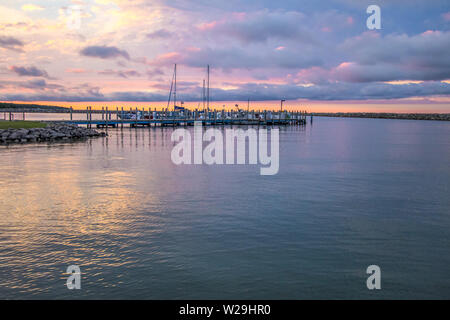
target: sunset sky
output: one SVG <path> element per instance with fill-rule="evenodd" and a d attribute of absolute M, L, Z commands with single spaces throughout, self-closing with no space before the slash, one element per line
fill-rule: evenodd
<path fill-rule="evenodd" d="M 174 64 L 178 65 L 178 98 L 194 108 L 201 98 L 202 82 L 206 75 L 206 65 L 211 64 L 211 98 L 218 107 L 251 99 L 252 106 L 277 105 L 280 99 L 287 99 L 286 106 L 306 105 L 316 111 L 450 112 L 450 0 L 421 1 L 409 0 L 374 1 L 352 0 L 308 1 L 294 0 L 83 0 L 62 1 L 52 0 L 35 1 L 1 0 L 0 8 L 0 101 L 44 101 L 50 104 L 84 106 L 90 102 L 94 105 L 120 104 L 153 106 L 167 101 Z M 381 30 L 368 30 L 366 9 L 372 3 L 381 7 Z"/>

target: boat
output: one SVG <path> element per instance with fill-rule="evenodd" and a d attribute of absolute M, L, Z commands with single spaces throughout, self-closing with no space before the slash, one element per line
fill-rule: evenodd
<path fill-rule="evenodd" d="M 137 111 L 137 113 L 135 112 L 122 112 L 118 114 L 118 117 L 122 120 L 140 120 L 144 118 L 141 111 Z"/>

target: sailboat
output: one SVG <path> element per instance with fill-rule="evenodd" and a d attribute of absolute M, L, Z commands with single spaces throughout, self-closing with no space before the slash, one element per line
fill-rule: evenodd
<path fill-rule="evenodd" d="M 187 109 L 182 106 L 177 106 L 177 64 L 175 64 L 169 94 L 167 105 L 167 110 L 169 110 L 173 95 L 173 111 L 184 111 Z M 210 92 L 210 67 L 211 66 L 207 65 L 207 81 L 203 80 L 202 98 L 203 106 L 203 113 L 206 114 L 209 112 Z M 181 101 L 181 105 L 185 103 Z M 202 114 L 202 111 L 198 112 Z M 205 87 L 206 84 L 206 89 Z"/>
<path fill-rule="evenodd" d="M 174 70 L 170 88 L 170 90 L 167 105 L 167 109 L 169 109 L 172 96 L 173 93 L 173 110 L 175 111 L 180 110 L 184 110 L 184 108 L 179 106 L 177 106 L 177 95 L 176 97 L 177 91 L 177 64 L 174 65 Z"/>

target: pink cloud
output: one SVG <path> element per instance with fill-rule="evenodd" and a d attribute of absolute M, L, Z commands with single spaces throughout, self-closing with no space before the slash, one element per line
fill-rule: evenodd
<path fill-rule="evenodd" d="M 238 20 L 242 21 L 246 19 L 247 15 L 245 12 L 235 12 L 232 14 L 235 19 Z"/>
<path fill-rule="evenodd" d="M 197 28 L 202 31 L 205 31 L 210 30 L 215 28 L 217 24 L 217 21 L 213 21 L 209 23 L 203 23 L 198 25 Z"/>
<path fill-rule="evenodd" d="M 443 19 L 446 21 L 450 21 L 450 12 L 449 12 L 442 14 Z"/>
<path fill-rule="evenodd" d="M 191 47 L 187 47 L 186 50 L 190 52 L 197 52 L 201 51 L 201 48 L 196 47 L 192 46 Z"/>
<path fill-rule="evenodd" d="M 320 83 L 324 81 L 324 79 L 329 79 L 329 70 L 326 69 L 321 67 L 312 67 L 310 68 L 301 70 L 296 74 L 296 78 L 295 81 L 299 83 Z"/>
<path fill-rule="evenodd" d="M 381 38 L 381 37 L 380 33 L 375 30 L 371 30 L 369 31 L 365 31 L 362 33 L 358 35 L 351 38 L 346 39 L 345 42 L 361 41 L 365 41 L 369 39 L 377 39 Z"/>
<path fill-rule="evenodd" d="M 148 65 L 154 65 L 159 66 L 166 65 L 170 65 L 174 63 L 180 62 L 182 60 L 182 56 L 180 53 L 176 52 L 167 52 L 169 53 L 162 54 L 158 56 L 153 60 L 151 62 L 147 62 Z"/>
<path fill-rule="evenodd" d="M 349 16 L 346 21 L 348 23 L 346 24 L 353 25 L 354 24 L 354 20 L 353 17 Z"/>
<path fill-rule="evenodd" d="M 158 56 L 159 59 L 169 59 L 180 56 L 181 55 L 177 52 L 168 52 L 170 53 L 166 53 Z"/>
<path fill-rule="evenodd" d="M 437 30 L 438 31 L 432 30 L 428 30 L 424 32 L 423 31 L 422 35 L 432 35 L 436 34 L 437 35 L 441 33 L 441 32 Z"/>
<path fill-rule="evenodd" d="M 75 73 L 77 74 L 84 73 L 88 72 L 84 69 L 80 68 L 68 68 L 70 69 L 66 69 L 65 72 L 68 73 Z"/>
<path fill-rule="evenodd" d="M 339 69 L 340 68 L 347 68 L 355 64 L 352 62 L 341 62 L 343 63 L 339 64 L 337 68 Z"/>

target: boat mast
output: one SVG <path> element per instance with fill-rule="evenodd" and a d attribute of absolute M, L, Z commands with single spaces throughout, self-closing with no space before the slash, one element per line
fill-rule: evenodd
<path fill-rule="evenodd" d="M 202 97 L 203 111 L 205 111 L 205 89 L 206 91 L 205 86 L 205 79 L 203 79 Z"/>
<path fill-rule="evenodd" d="M 169 108 L 172 96 L 173 87 L 174 83 L 175 74 L 174 72 L 171 82 L 170 90 L 169 94 L 167 106 L 167 111 Z"/>
<path fill-rule="evenodd" d="M 210 67 L 208 63 L 207 68 L 207 109 L 209 113 L 209 105 L 210 97 L 209 93 L 210 87 Z"/>
<path fill-rule="evenodd" d="M 174 69 L 174 110 L 175 112 L 176 100 L 176 96 L 177 80 L 177 64 L 175 64 Z"/>

